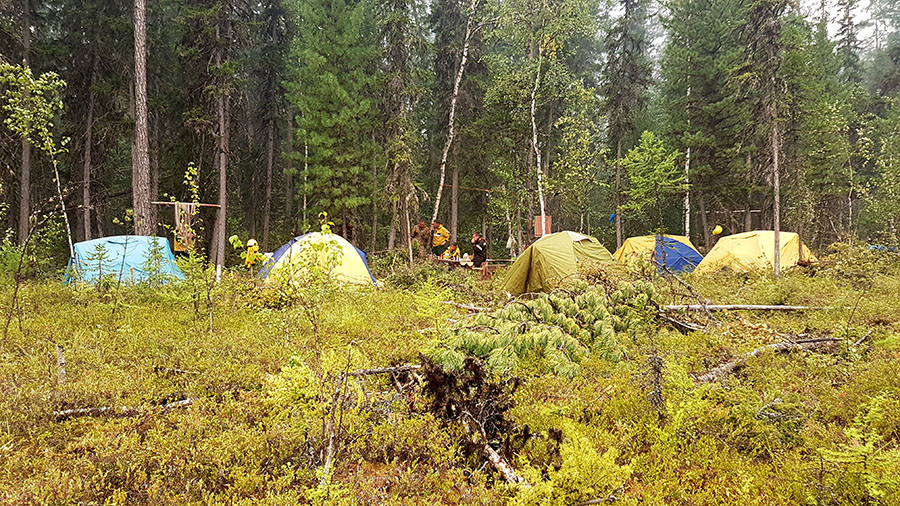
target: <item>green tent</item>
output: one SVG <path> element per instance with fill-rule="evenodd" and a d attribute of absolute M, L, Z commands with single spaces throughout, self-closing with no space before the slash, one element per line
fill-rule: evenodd
<path fill-rule="evenodd" d="M 579 264 L 586 261 L 596 261 L 607 265 L 614 270 L 619 270 L 610 252 L 595 238 L 570 231 L 563 231 L 542 237 L 525 250 L 508 271 L 504 283 L 504 290 L 516 296 L 527 292 L 551 291 L 567 278 L 574 278 L 577 274 Z"/>

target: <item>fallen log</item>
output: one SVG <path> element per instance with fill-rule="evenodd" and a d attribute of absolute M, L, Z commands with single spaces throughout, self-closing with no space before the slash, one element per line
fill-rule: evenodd
<path fill-rule="evenodd" d="M 187 407 L 193 403 L 193 399 L 189 398 L 162 405 L 140 408 L 123 406 L 119 407 L 106 406 L 68 409 L 53 412 L 54 417 L 58 419 L 66 419 L 84 416 L 114 415 L 121 416 L 133 416 L 149 409 L 154 409 L 167 410 L 182 407 Z"/>
<path fill-rule="evenodd" d="M 695 378 L 695 382 L 702 383 L 715 381 L 741 367 L 750 359 L 758 356 L 766 351 L 783 352 L 799 350 L 806 350 L 833 345 L 842 341 L 842 339 L 832 338 L 822 338 L 797 341 L 785 341 L 762 346 L 742 355 L 735 359 L 714 368 L 699 377 Z"/>
<path fill-rule="evenodd" d="M 515 469 L 496 451 L 488 444 L 485 444 L 482 451 L 492 464 L 508 483 L 513 484 L 520 484 L 527 485 L 524 479 L 516 474 Z"/>
<path fill-rule="evenodd" d="M 670 317 L 662 311 L 658 312 L 658 316 L 660 319 L 676 328 L 679 331 L 685 334 L 689 332 L 703 330 L 703 327 L 693 323 L 681 321 Z"/>
<path fill-rule="evenodd" d="M 733 311 L 743 310 L 760 311 L 797 311 L 833 309 L 828 307 L 805 306 L 785 305 L 761 305 L 741 304 L 709 305 L 689 304 L 687 305 L 669 305 L 662 307 L 666 311 L 722 311 L 726 310 Z"/>

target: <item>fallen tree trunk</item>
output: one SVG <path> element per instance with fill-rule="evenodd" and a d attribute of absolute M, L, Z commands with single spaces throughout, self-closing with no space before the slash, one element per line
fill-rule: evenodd
<path fill-rule="evenodd" d="M 665 312 L 661 311 L 657 313 L 660 319 L 676 328 L 679 331 L 686 334 L 688 332 L 704 330 L 702 329 L 704 328 L 696 324 L 690 322 L 686 322 L 674 319 L 665 314 Z"/>
<path fill-rule="evenodd" d="M 666 311 L 719 311 L 728 310 L 732 311 L 743 310 L 768 311 L 796 311 L 832 309 L 828 307 L 801 306 L 785 305 L 762 305 L 740 304 L 710 305 L 688 304 L 690 305 L 669 305 L 662 307 Z"/>
<path fill-rule="evenodd" d="M 162 405 L 143 408 L 138 408 L 123 406 L 118 408 L 110 406 L 79 408 L 62 410 L 53 412 L 54 417 L 58 419 L 65 419 L 84 416 L 115 415 L 124 416 L 132 416 L 147 410 L 155 408 L 166 410 L 182 407 L 187 407 L 193 403 L 193 399 L 189 398 Z"/>
<path fill-rule="evenodd" d="M 508 483 L 515 484 L 520 484 L 527 485 L 524 479 L 516 474 L 515 469 L 496 451 L 488 444 L 485 444 L 482 451 L 492 464 L 504 478 Z"/>
<path fill-rule="evenodd" d="M 806 350 L 833 345 L 842 341 L 842 339 L 832 338 L 821 338 L 798 341 L 785 341 L 762 346 L 742 355 L 731 361 L 718 366 L 695 379 L 696 382 L 702 383 L 715 381 L 743 366 L 750 359 L 758 356 L 766 351 L 783 352 L 798 350 Z"/>

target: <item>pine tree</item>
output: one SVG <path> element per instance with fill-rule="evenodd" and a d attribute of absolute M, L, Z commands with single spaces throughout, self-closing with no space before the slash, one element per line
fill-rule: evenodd
<path fill-rule="evenodd" d="M 413 109 L 418 100 L 420 92 L 416 85 L 416 71 L 415 66 L 418 54 L 424 45 L 424 39 L 418 31 L 413 18 L 416 5 L 414 0 L 382 0 L 378 6 L 381 22 L 380 30 L 383 43 L 384 72 L 382 90 L 385 154 L 389 171 L 386 175 L 388 195 L 392 204 L 392 211 L 389 239 L 394 239 L 398 228 L 411 263 L 412 259 L 412 246 L 410 239 L 411 208 L 414 196 L 413 177 L 416 167 L 415 150 L 421 142 L 414 125 Z M 372 228 L 372 250 L 377 246 L 378 185 L 377 165 L 373 165 Z"/>
<path fill-rule="evenodd" d="M 146 0 L 134 0 L 134 72 L 135 78 L 134 91 L 135 101 L 135 124 L 132 160 L 132 187 L 135 233 L 139 235 L 155 235 L 156 224 L 153 220 L 150 201 L 150 179 L 147 95 L 147 69 L 146 65 L 147 53 L 146 22 Z"/>
<path fill-rule="evenodd" d="M 837 5 L 840 12 L 838 35 L 837 51 L 841 61 L 841 73 L 845 82 L 856 84 L 861 82 L 862 76 L 862 70 L 860 58 L 861 47 L 858 37 L 858 25 L 854 17 L 858 6 L 858 0 L 838 0 Z"/>

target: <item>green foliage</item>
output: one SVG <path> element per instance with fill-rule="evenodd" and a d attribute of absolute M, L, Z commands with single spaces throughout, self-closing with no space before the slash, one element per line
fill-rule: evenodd
<path fill-rule="evenodd" d="M 145 260 L 142 266 L 145 276 L 143 281 L 152 288 L 157 288 L 167 283 L 172 281 L 172 276 L 162 268 L 166 261 L 164 244 L 155 237 L 153 237 L 145 254 Z"/>
<path fill-rule="evenodd" d="M 368 3 L 339 0 L 291 0 L 284 5 L 299 22 L 288 60 L 287 97 L 292 106 L 303 114 L 297 116 L 296 140 L 308 150 L 308 168 L 304 175 L 304 185 L 300 193 L 312 197 L 314 211 L 326 211 L 339 218 L 367 203 L 370 187 L 361 183 L 369 180 L 372 164 L 379 164 L 372 138 L 376 128 L 376 102 L 373 98 L 373 78 L 368 67 L 375 64 L 376 52 L 372 37 Z"/>
<path fill-rule="evenodd" d="M 900 421 L 897 414 L 900 409 L 897 399 L 882 394 L 866 404 L 854 418 L 852 424 L 844 430 L 845 443 L 841 443 L 837 449 L 820 448 L 819 451 L 825 462 L 831 464 L 839 470 L 833 477 L 829 476 L 828 485 L 840 498 L 838 504 L 869 503 L 881 503 L 900 494 L 900 445 L 896 439 L 898 435 L 897 428 Z"/>
<path fill-rule="evenodd" d="M 662 140 L 657 138 L 652 132 L 645 131 L 641 136 L 639 142 L 621 162 L 627 174 L 628 186 L 625 192 L 628 199 L 619 209 L 636 217 L 652 217 L 650 221 L 655 223 L 657 233 L 663 233 L 663 206 L 666 200 L 674 194 L 684 191 L 684 175 L 674 162 L 681 154 L 675 150 L 669 151 Z"/>
<path fill-rule="evenodd" d="M 2 109 L 5 113 L 4 124 L 17 135 L 27 139 L 51 157 L 55 157 L 64 152 L 67 139 L 58 144 L 54 141 L 53 129 L 55 116 L 63 108 L 61 94 L 65 84 L 56 73 L 50 72 L 44 73 L 36 78 L 33 74 L 31 68 L 0 62 L 0 82 L 5 88 L 2 97 Z"/>
<path fill-rule="evenodd" d="M 434 362 L 451 371 L 462 369 L 466 357 L 473 357 L 484 361 L 489 370 L 499 375 L 539 374 L 549 371 L 562 376 L 573 377 L 578 374 L 581 363 L 589 359 L 604 359 L 614 362 L 621 359 L 622 349 L 616 334 L 625 334 L 645 321 L 646 311 L 654 293 L 652 285 L 645 283 L 634 285 L 624 283 L 607 297 L 602 289 L 589 287 L 576 293 L 543 295 L 531 300 L 510 302 L 497 312 L 477 314 L 456 324 L 447 335 L 431 344 L 425 354 Z"/>
<path fill-rule="evenodd" d="M 633 471 L 630 465 L 620 465 L 617 461 L 620 457 L 620 451 L 615 447 L 600 451 L 591 439 L 572 423 L 563 427 L 562 434 L 565 439 L 559 448 L 561 464 L 558 468 L 550 469 L 545 479 L 541 470 L 529 467 L 522 473 L 534 485 L 519 492 L 510 504 L 518 506 L 539 505 L 548 505 L 561 506 L 581 503 L 590 500 L 611 498 L 623 490 Z"/>

